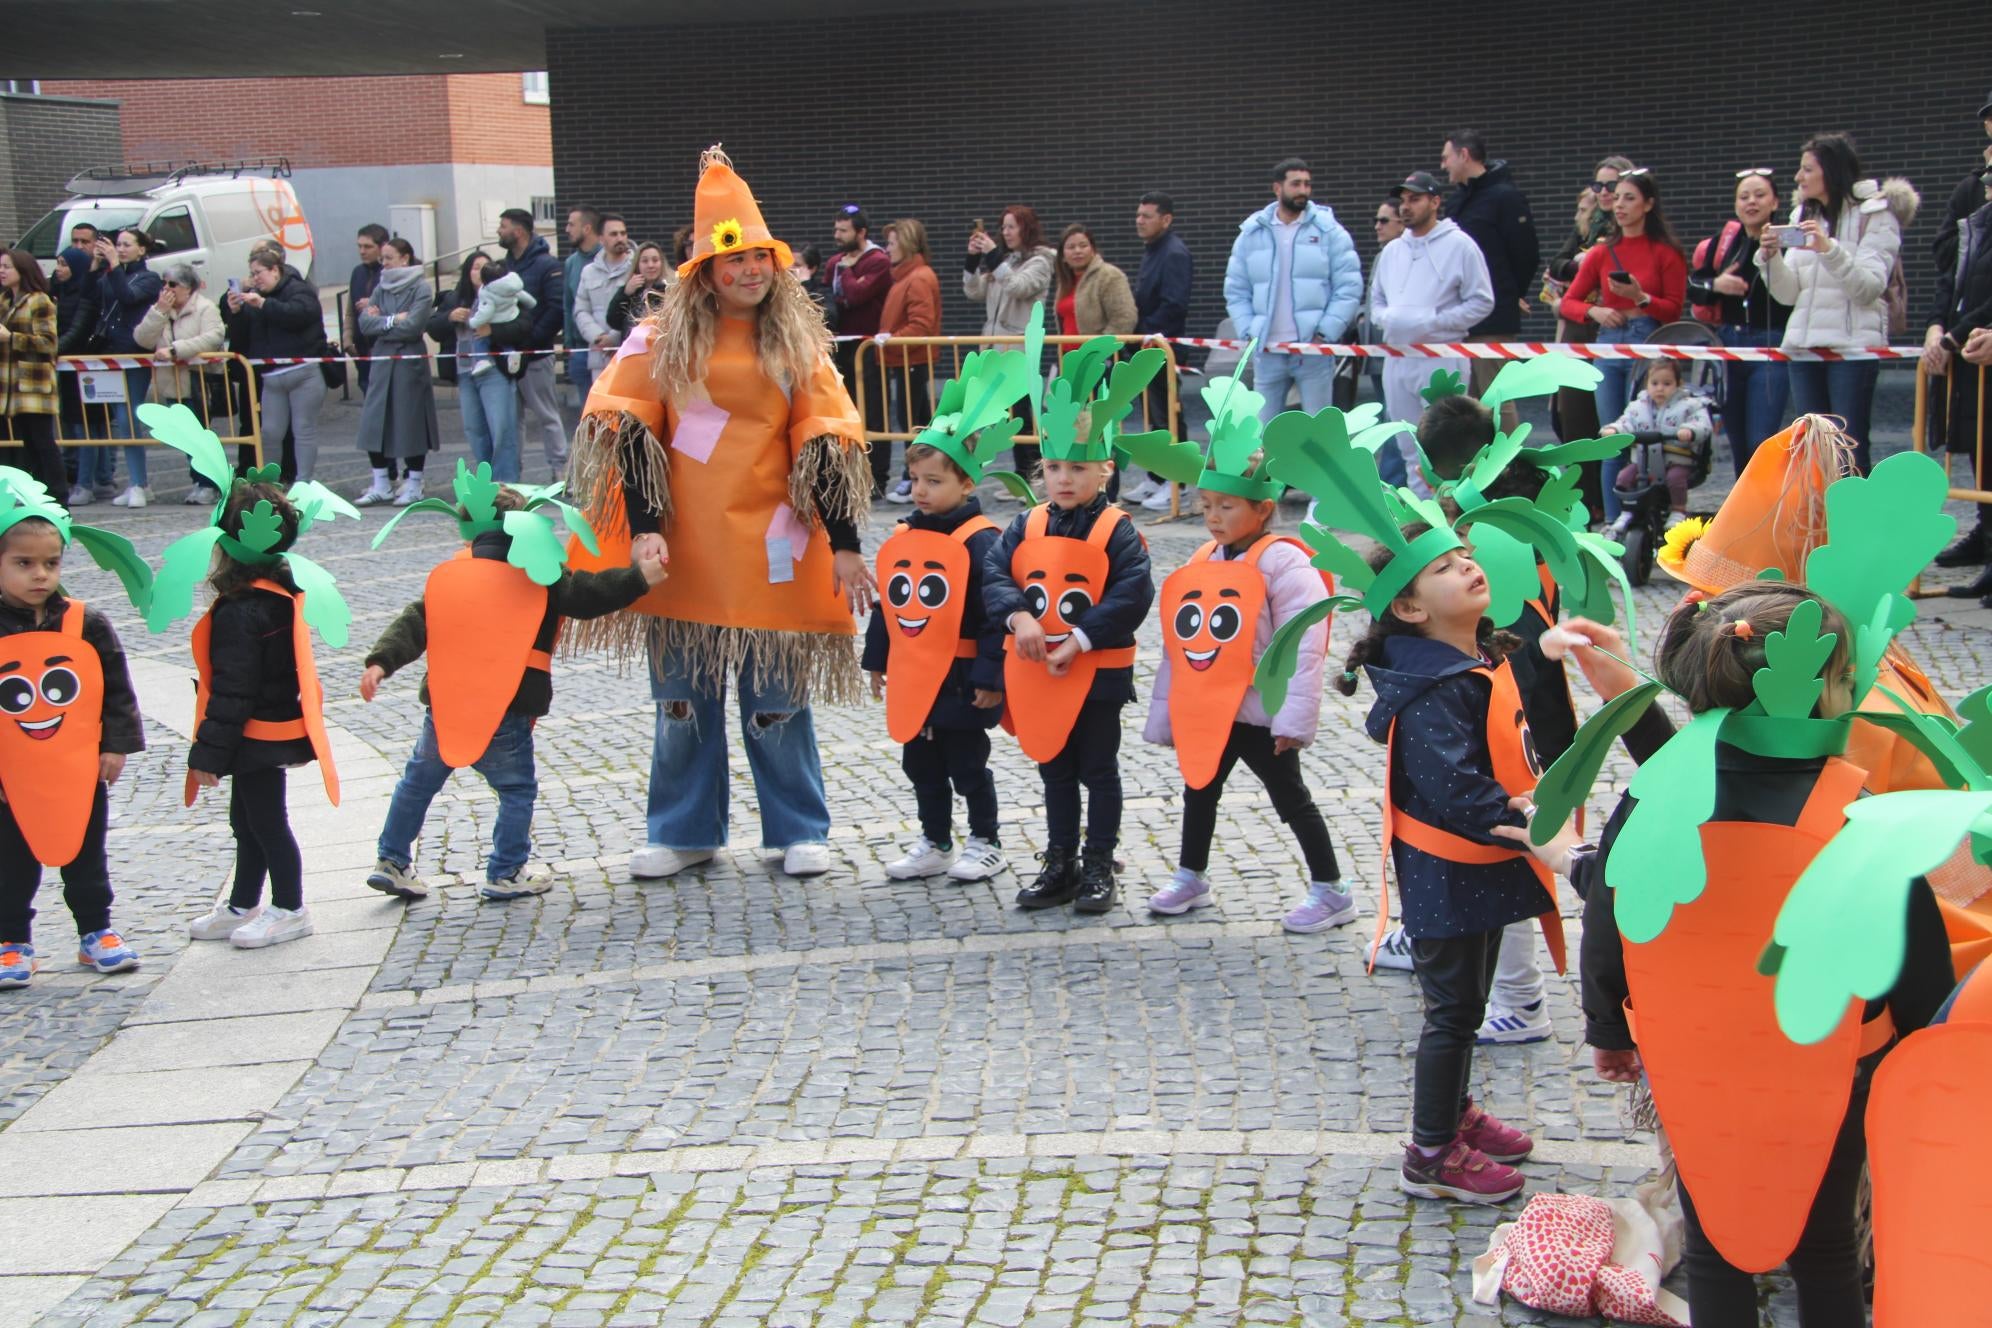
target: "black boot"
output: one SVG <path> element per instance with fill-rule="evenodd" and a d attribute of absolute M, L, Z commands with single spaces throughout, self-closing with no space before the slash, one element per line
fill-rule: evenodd
<path fill-rule="evenodd" d="M 1947 587 L 1944 594 L 1952 598 L 1967 599 L 1980 598 L 1992 593 L 1992 567 L 1986 567 L 1971 583 Z"/>
<path fill-rule="evenodd" d="M 1987 538 L 1984 525 L 1980 523 L 1937 555 L 1934 560 L 1937 566 L 1949 568 L 1985 563 L 1988 557 Z M 1973 594 L 1985 593 L 1981 591 Z"/>
<path fill-rule="evenodd" d="M 1074 906 L 1077 913 L 1102 914 L 1110 911 L 1116 903 L 1116 882 L 1112 849 L 1098 850 L 1088 848 L 1083 855 L 1078 893 Z"/>
<path fill-rule="evenodd" d="M 1080 891 L 1080 872 L 1078 859 L 1073 849 L 1065 847 L 1050 847 L 1036 856 L 1043 865 L 1036 879 L 1018 892 L 1015 901 L 1018 907 L 1028 910 L 1042 909 L 1070 903 Z"/>

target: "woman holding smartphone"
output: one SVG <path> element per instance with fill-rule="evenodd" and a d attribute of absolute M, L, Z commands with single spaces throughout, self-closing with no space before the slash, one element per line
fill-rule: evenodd
<path fill-rule="evenodd" d="M 1686 299 L 1686 263 L 1661 207 L 1658 182 L 1647 168 L 1635 168 L 1620 174 L 1613 194 L 1612 211 L 1619 238 L 1595 245 L 1585 256 L 1557 308 L 1560 316 L 1573 322 L 1587 321 L 1597 328 L 1597 344 L 1636 344 L 1646 341 L 1660 325 L 1680 318 Z M 1616 420 L 1622 415 L 1631 396 L 1633 361 L 1602 358 L 1596 362 L 1603 376 L 1596 393 L 1599 419 Z M 1606 483 L 1602 494 L 1607 522 L 1618 518 L 1620 507 L 1614 487 Z"/>
<path fill-rule="evenodd" d="M 1763 271 L 1754 263 L 1761 236 L 1770 225 L 1779 200 L 1770 167 L 1737 170 L 1734 201 L 1735 221 L 1721 227 L 1701 248 L 1702 261 L 1691 270 L 1687 286 L 1692 303 L 1717 309 L 1719 334 L 1724 346 L 1767 347 L 1781 343 L 1792 309 L 1769 291 Z M 1786 364 L 1735 362 L 1726 365 L 1722 415 L 1737 473 L 1741 473 L 1758 444 L 1782 428 L 1790 391 Z"/>
<path fill-rule="evenodd" d="M 1804 144 L 1795 181 L 1796 206 L 1791 224 L 1764 228 L 1755 260 L 1772 296 L 1793 306 L 1780 346 L 1784 349 L 1860 350 L 1887 346 L 1890 328 L 1887 304 L 1903 231 L 1914 217 L 1919 197 L 1907 181 L 1896 177 L 1880 184 L 1865 177 L 1853 141 L 1841 135 L 1819 135 Z M 1794 361 L 1789 367 L 1792 403 L 1797 412 L 1840 416 L 1856 445 L 1855 461 L 1863 473 L 1869 469 L 1872 400 L 1880 363 L 1876 360 L 1812 361 Z"/>

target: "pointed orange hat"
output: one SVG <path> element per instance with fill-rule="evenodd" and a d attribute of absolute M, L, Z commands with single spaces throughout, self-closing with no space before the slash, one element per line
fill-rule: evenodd
<path fill-rule="evenodd" d="M 693 246 L 690 258 L 678 267 L 679 279 L 687 279 L 698 266 L 714 256 L 751 248 L 772 249 L 779 268 L 785 271 L 792 263 L 791 247 L 771 235 L 748 185 L 733 169 L 729 158 L 718 143 L 701 154 L 700 166 L 701 174 L 696 190 Z"/>
<path fill-rule="evenodd" d="M 1691 519 L 1671 527 L 1657 560 L 1660 568 L 1705 595 L 1714 595 L 1755 579 L 1764 568 L 1779 568 L 1789 580 L 1801 579 L 1807 555 L 1826 540 L 1825 490 L 1834 481 L 1852 472 L 1853 445 L 1836 420 L 1820 415 L 1801 415 L 1786 429 L 1761 442 L 1715 516 L 1705 522 Z"/>

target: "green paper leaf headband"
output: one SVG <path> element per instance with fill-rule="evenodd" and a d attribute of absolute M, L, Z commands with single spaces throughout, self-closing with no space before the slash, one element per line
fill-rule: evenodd
<path fill-rule="evenodd" d="M 1549 448 L 1527 449 L 1524 445 L 1533 427 L 1524 422 L 1512 433 L 1500 431 L 1463 466 L 1457 479 L 1439 478 L 1420 447 L 1421 469 L 1434 492 L 1451 498 L 1468 511 L 1486 501 L 1484 495 L 1514 461 L 1525 456 L 1543 469 L 1590 458 L 1601 447 L 1597 440 L 1579 440 Z M 1480 400 L 1498 422 L 1503 405 L 1524 399 L 1547 396 L 1566 388 L 1593 392 L 1603 375 L 1594 364 L 1561 353 L 1505 363 Z M 1429 403 L 1450 395 L 1461 395 L 1457 374 L 1442 369 L 1433 374 L 1430 385 L 1421 393 Z M 1615 437 L 1601 456 L 1618 455 L 1632 440 Z"/>
<path fill-rule="evenodd" d="M 1167 439 L 1166 429 L 1122 438 L 1118 428 L 1149 383 L 1167 364 L 1167 353 L 1159 347 L 1144 347 L 1122 362 L 1112 359 L 1120 345 L 1112 335 L 1103 335 L 1065 352 L 1058 376 L 1047 383 L 1038 417 L 1043 459 L 1055 461 L 1100 462 L 1110 460 L 1115 446 L 1132 451 L 1131 443 L 1145 448 Z"/>
<path fill-rule="evenodd" d="M 115 575 L 134 607 L 142 614 L 148 609 L 154 580 L 149 565 L 140 557 L 129 539 L 121 534 L 77 523 L 38 479 L 16 468 L 0 466 L 0 538 L 22 520 L 33 518 L 44 520 L 53 526 L 64 547 L 74 544 L 83 548 L 100 568 Z"/>
<path fill-rule="evenodd" d="M 1022 428 L 1025 420 L 1012 414 L 1018 402 L 1036 401 L 1044 386 L 1039 370 L 1044 333 L 1042 301 L 1033 305 L 1022 348 L 976 350 L 965 357 L 958 375 L 945 383 L 934 417 L 912 442 L 942 450 L 975 484 L 983 481 L 987 458 L 999 454 Z M 1002 480 L 1014 492 L 1021 484 L 1025 500 L 1033 500 L 1026 482 L 1012 472 L 988 471 L 989 476 Z"/>
<path fill-rule="evenodd" d="M 1265 397 L 1243 385 L 1241 375 L 1213 377 L 1200 393 L 1211 412 L 1207 452 L 1192 443 L 1174 441 L 1164 430 L 1119 440 L 1133 462 L 1180 484 L 1200 487 L 1254 501 L 1276 501 L 1287 487 L 1261 471 L 1254 476 L 1245 474 L 1254 453 L 1261 449 L 1263 432 L 1260 416 Z M 1254 338 L 1241 358 L 1240 366 L 1250 363 L 1257 342 Z"/>
<path fill-rule="evenodd" d="M 283 539 L 283 516 L 269 500 L 260 500 L 242 513 L 236 530 L 227 530 L 222 523 L 236 485 L 274 482 L 280 473 L 274 465 L 259 466 L 238 479 L 217 436 L 185 405 L 144 403 L 135 412 L 156 440 L 188 456 L 190 468 L 220 493 L 205 525 L 166 548 L 145 615 L 148 628 L 156 633 L 192 612 L 195 586 L 209 574 L 216 549 L 245 565 L 272 568 L 282 563 L 299 591 L 304 619 L 335 649 L 346 644 L 352 615 L 330 572 L 295 550 L 275 551 Z M 314 523 L 338 516 L 361 517 L 352 504 L 315 481 L 299 481 L 285 495 L 297 513 L 296 536 L 299 540 Z"/>
<path fill-rule="evenodd" d="M 559 537 L 542 508 L 556 508 L 568 528 L 591 554 L 601 552 L 593 527 L 579 510 L 559 497 L 565 485 L 558 483 L 545 487 L 517 488 L 526 500 L 523 509 L 499 510 L 496 500 L 504 486 L 492 479 L 490 462 L 480 462 L 474 471 L 460 458 L 453 482 L 456 503 L 441 499 L 423 499 L 401 510 L 378 533 L 370 546 L 377 550 L 405 516 L 422 512 L 437 512 L 453 518 L 465 543 L 483 533 L 501 532 L 511 538 L 506 560 L 539 585 L 551 585 L 560 578 L 571 546 Z"/>

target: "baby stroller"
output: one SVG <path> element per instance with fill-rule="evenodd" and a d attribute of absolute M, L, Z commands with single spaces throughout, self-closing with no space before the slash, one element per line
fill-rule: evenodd
<path fill-rule="evenodd" d="M 1633 444 L 1623 456 L 1637 469 L 1632 484 L 1615 484 L 1622 510 L 1619 527 L 1613 535 L 1625 548 L 1621 561 L 1633 585 L 1647 585 L 1671 515 L 1671 503 L 1664 450 L 1667 445 L 1682 446 L 1678 440 L 1654 431 L 1633 434 Z M 1706 482 L 1713 464 L 1713 435 L 1721 426 L 1719 404 L 1723 398 L 1723 364 L 1714 360 L 1678 360 L 1682 393 L 1703 398 L 1715 427 L 1708 438 L 1693 445 L 1688 488 L 1692 489 Z M 1652 344 L 1720 346 L 1721 341 L 1715 330 L 1697 322 L 1683 321 L 1665 325 L 1652 334 Z M 1631 388 L 1635 394 L 1644 388 L 1643 370 Z"/>

